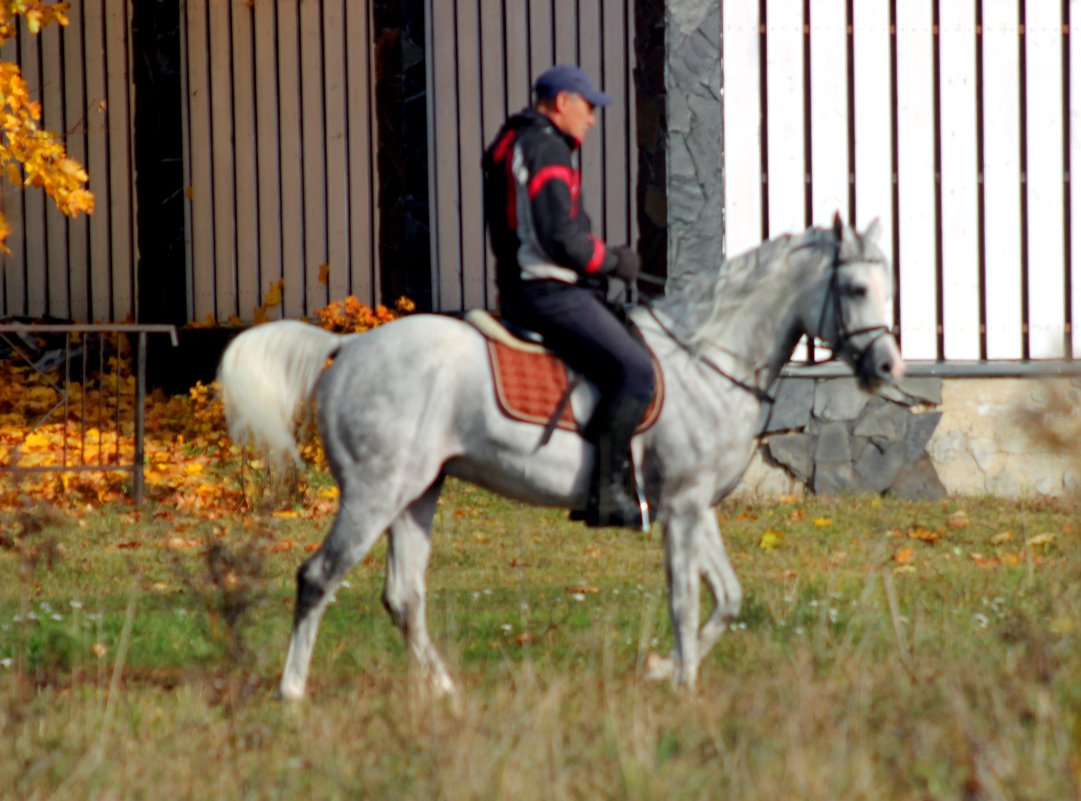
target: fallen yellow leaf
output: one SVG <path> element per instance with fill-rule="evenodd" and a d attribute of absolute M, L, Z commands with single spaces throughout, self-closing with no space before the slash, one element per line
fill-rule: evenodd
<path fill-rule="evenodd" d="M 784 541 L 784 534 L 772 529 L 768 529 L 763 534 L 758 544 L 761 549 L 768 551 L 778 548 Z"/>
<path fill-rule="evenodd" d="M 1029 538 L 1025 542 L 1025 547 L 1030 548 L 1045 547 L 1051 544 L 1055 539 L 1055 535 L 1052 533 L 1042 533 Z"/>

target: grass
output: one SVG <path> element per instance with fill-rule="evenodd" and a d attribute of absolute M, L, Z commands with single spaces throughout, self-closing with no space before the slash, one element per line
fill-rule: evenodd
<path fill-rule="evenodd" d="M 429 580 L 429 629 L 463 690 L 460 708 L 429 700 L 415 686 L 399 635 L 380 606 L 384 545 L 351 573 L 325 618 L 313 664 L 310 700 L 294 709 L 271 699 L 289 634 L 295 569 L 325 531 L 308 521 L 260 515 L 227 523 L 178 519 L 162 510 L 115 507 L 78 522 L 34 509 L 1 517 L 0 585 L 0 797 L 16 799 L 218 798 L 569 799 L 1080 799 L 1081 787 L 1081 540 L 1073 505 L 970 500 L 927 505 L 875 498 L 722 506 L 722 529 L 746 596 L 741 619 L 704 662 L 697 691 L 684 695 L 640 678 L 646 652 L 670 648 L 660 534 L 585 530 L 555 511 L 528 509 L 454 482 L 440 504 Z"/>

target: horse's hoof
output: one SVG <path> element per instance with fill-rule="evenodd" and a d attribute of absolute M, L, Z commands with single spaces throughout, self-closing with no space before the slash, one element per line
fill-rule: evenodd
<path fill-rule="evenodd" d="M 287 686 L 283 683 L 275 692 L 275 699 L 281 702 L 294 704 L 303 700 L 305 695 L 304 690 Z"/>
<path fill-rule="evenodd" d="M 653 681 L 668 681 L 672 680 L 675 674 L 674 661 L 669 657 L 665 657 L 653 652 L 649 652 L 646 657 L 643 668 L 644 677 L 648 680 Z"/>
<path fill-rule="evenodd" d="M 434 698 L 452 698 L 457 696 L 457 688 L 447 673 L 441 673 L 439 674 L 430 676 L 427 683 L 429 691 Z"/>

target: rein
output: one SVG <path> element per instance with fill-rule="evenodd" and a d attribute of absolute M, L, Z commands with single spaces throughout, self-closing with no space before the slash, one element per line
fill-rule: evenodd
<path fill-rule="evenodd" d="M 694 360 L 703 364 L 736 386 L 748 392 L 760 401 L 771 404 L 775 402 L 774 397 L 756 385 L 751 384 L 738 378 L 727 371 L 710 358 L 697 352 L 666 325 L 653 309 L 651 304 L 642 304 L 664 334 L 666 335 Z"/>
<path fill-rule="evenodd" d="M 847 350 L 851 353 L 854 363 L 859 364 L 865 355 L 878 339 L 890 333 L 889 325 L 880 324 L 851 330 L 846 325 L 842 308 L 838 278 L 839 269 L 842 265 L 840 258 L 840 241 L 834 237 L 831 241 L 830 270 L 830 285 L 829 292 L 823 303 L 818 322 L 817 330 L 821 333 L 828 310 L 832 304 L 837 333 L 836 344 L 828 361 L 836 360 L 842 351 Z M 696 361 L 703 364 L 734 385 L 746 391 L 760 401 L 771 405 L 775 403 L 775 397 L 756 385 L 743 380 L 733 375 L 707 356 L 698 352 L 678 336 L 658 315 L 650 303 L 640 302 L 663 333 Z M 853 339 L 871 333 L 875 334 L 863 348 L 858 349 L 851 347 Z M 659 279 L 649 276 L 651 283 L 664 283 Z"/>

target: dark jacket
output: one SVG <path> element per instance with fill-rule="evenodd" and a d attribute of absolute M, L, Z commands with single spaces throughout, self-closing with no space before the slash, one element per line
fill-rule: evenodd
<path fill-rule="evenodd" d="M 591 223 L 581 204 L 578 142 L 558 131 L 544 115 L 532 109 L 527 109 L 509 118 L 483 157 L 485 213 L 491 244 L 496 258 L 497 284 L 504 302 L 516 297 L 524 281 L 553 280 L 574 284 L 584 276 L 606 274 L 615 267 L 616 258 L 591 231 Z"/>

